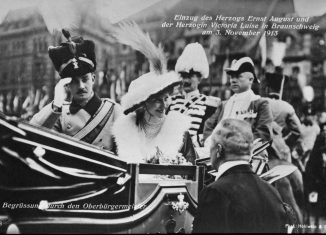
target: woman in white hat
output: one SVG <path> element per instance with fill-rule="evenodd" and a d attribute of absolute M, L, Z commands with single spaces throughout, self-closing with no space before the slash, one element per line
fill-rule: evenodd
<path fill-rule="evenodd" d="M 166 59 L 163 50 L 155 46 L 151 41 L 148 35 L 145 35 L 137 25 L 133 24 L 124 24 L 115 30 L 115 38 L 124 44 L 129 45 L 143 53 L 149 59 L 150 65 L 150 72 L 143 75 L 133 81 L 130 85 L 127 93 L 122 98 L 121 103 L 125 113 L 115 123 L 113 127 L 113 133 L 117 146 L 118 156 L 129 162 L 151 163 L 162 164 L 182 164 L 193 163 L 197 157 L 188 131 L 192 122 L 188 116 L 175 112 L 165 113 L 170 104 L 170 99 L 173 88 L 181 83 L 178 75 L 174 72 L 166 72 Z"/>

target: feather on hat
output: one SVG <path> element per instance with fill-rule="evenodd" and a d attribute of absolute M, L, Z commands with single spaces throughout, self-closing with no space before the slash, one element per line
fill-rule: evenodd
<path fill-rule="evenodd" d="M 189 73 L 192 69 L 195 72 L 199 72 L 202 76 L 203 78 L 207 78 L 209 74 L 209 66 L 206 54 L 204 49 L 201 44 L 197 43 L 191 43 L 186 46 L 183 51 L 181 55 L 176 62 L 175 71 L 180 73 L 181 72 L 185 72 Z"/>
<path fill-rule="evenodd" d="M 55 47 L 51 45 L 48 49 L 49 56 L 53 63 L 61 78 L 80 76 L 96 70 L 96 66 L 95 45 L 93 41 L 89 40 L 85 40 L 81 37 L 71 37 L 70 32 L 62 28 L 62 33 L 68 40 L 67 42 L 61 43 L 61 45 Z"/>
<path fill-rule="evenodd" d="M 157 47 L 151 40 L 148 33 L 144 33 L 135 22 L 131 23 L 122 23 L 114 29 L 112 33 L 114 38 L 121 43 L 131 46 L 134 49 L 139 51 L 145 55 L 149 61 L 150 65 L 150 72 L 143 75 L 132 81 L 126 94 L 121 98 L 121 104 L 125 114 L 127 114 L 134 111 L 143 105 L 147 100 L 161 92 L 162 92 L 181 83 L 178 75 L 174 72 L 167 72 L 167 60 L 161 46 Z"/>

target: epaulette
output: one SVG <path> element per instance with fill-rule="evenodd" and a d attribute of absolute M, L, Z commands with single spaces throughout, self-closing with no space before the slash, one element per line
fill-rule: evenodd
<path fill-rule="evenodd" d="M 209 106 L 216 107 L 221 103 L 221 99 L 217 97 L 211 96 L 207 96 L 206 98 L 205 105 Z"/>
<path fill-rule="evenodd" d="M 119 104 L 113 100 L 109 98 L 101 98 L 102 101 L 106 101 L 116 105 L 117 104 Z"/>

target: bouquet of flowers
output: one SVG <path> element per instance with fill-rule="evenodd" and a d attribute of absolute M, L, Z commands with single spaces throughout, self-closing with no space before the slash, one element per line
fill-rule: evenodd
<path fill-rule="evenodd" d="M 181 153 L 179 153 L 175 156 L 168 156 L 163 153 L 157 146 L 155 154 L 147 158 L 146 162 L 150 164 L 154 164 L 171 165 L 192 165 L 191 163 L 187 161 Z"/>
<path fill-rule="evenodd" d="M 171 165 L 192 165 L 192 163 L 188 162 L 181 153 L 179 153 L 175 156 L 172 157 L 170 156 L 165 155 L 157 146 L 156 148 L 156 152 L 146 160 L 147 163 L 152 164 Z M 169 176 L 163 175 L 156 175 L 155 178 L 162 179 L 167 179 L 165 178 L 174 179 L 183 179 L 184 177 L 180 175 L 167 175 Z"/>

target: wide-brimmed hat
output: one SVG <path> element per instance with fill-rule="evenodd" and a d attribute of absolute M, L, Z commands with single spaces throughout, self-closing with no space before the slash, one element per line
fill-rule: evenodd
<path fill-rule="evenodd" d="M 124 23 L 120 23 L 118 27 L 112 29 L 112 36 L 121 43 L 128 45 L 144 54 L 148 60 L 150 65 L 150 72 L 142 75 L 131 82 L 127 93 L 122 97 L 121 102 L 125 114 L 132 112 L 143 105 L 147 100 L 156 95 L 158 95 L 162 92 L 179 84 L 181 84 L 181 80 L 176 72 L 167 72 L 167 59 L 161 46 L 157 46 L 152 42 L 148 33 L 145 34 L 135 22 Z"/>
<path fill-rule="evenodd" d="M 184 49 L 182 53 L 176 62 L 175 71 L 179 73 L 200 73 L 202 78 L 207 78 L 209 74 L 209 66 L 206 54 L 204 49 L 201 44 L 197 43 L 191 43 L 187 45 Z"/>
<path fill-rule="evenodd" d="M 90 72 L 94 72 L 96 68 L 95 45 L 93 41 L 89 40 L 85 40 L 81 37 L 71 37 L 68 31 L 63 30 L 64 37 L 67 37 L 68 41 L 60 44 L 60 46 L 50 46 L 48 49 L 49 56 L 53 63 L 57 72 L 58 72 L 61 78 L 81 76 Z"/>
<path fill-rule="evenodd" d="M 245 72 L 250 72 L 253 74 L 254 78 L 254 82 L 260 83 L 260 82 L 255 73 L 255 69 L 254 64 L 251 58 L 249 57 L 243 57 L 238 60 L 233 60 L 231 64 L 231 67 L 227 68 L 225 68 L 226 73 L 230 75 L 235 74 L 239 74 Z"/>
<path fill-rule="evenodd" d="M 125 114 L 127 114 L 134 111 L 140 107 L 143 106 L 146 101 L 159 94 L 181 83 L 178 74 L 174 72 L 170 72 L 162 74 L 157 74 L 153 72 L 149 72 L 132 81 L 130 85 L 127 93 L 123 96 L 121 100 L 121 104 Z"/>

